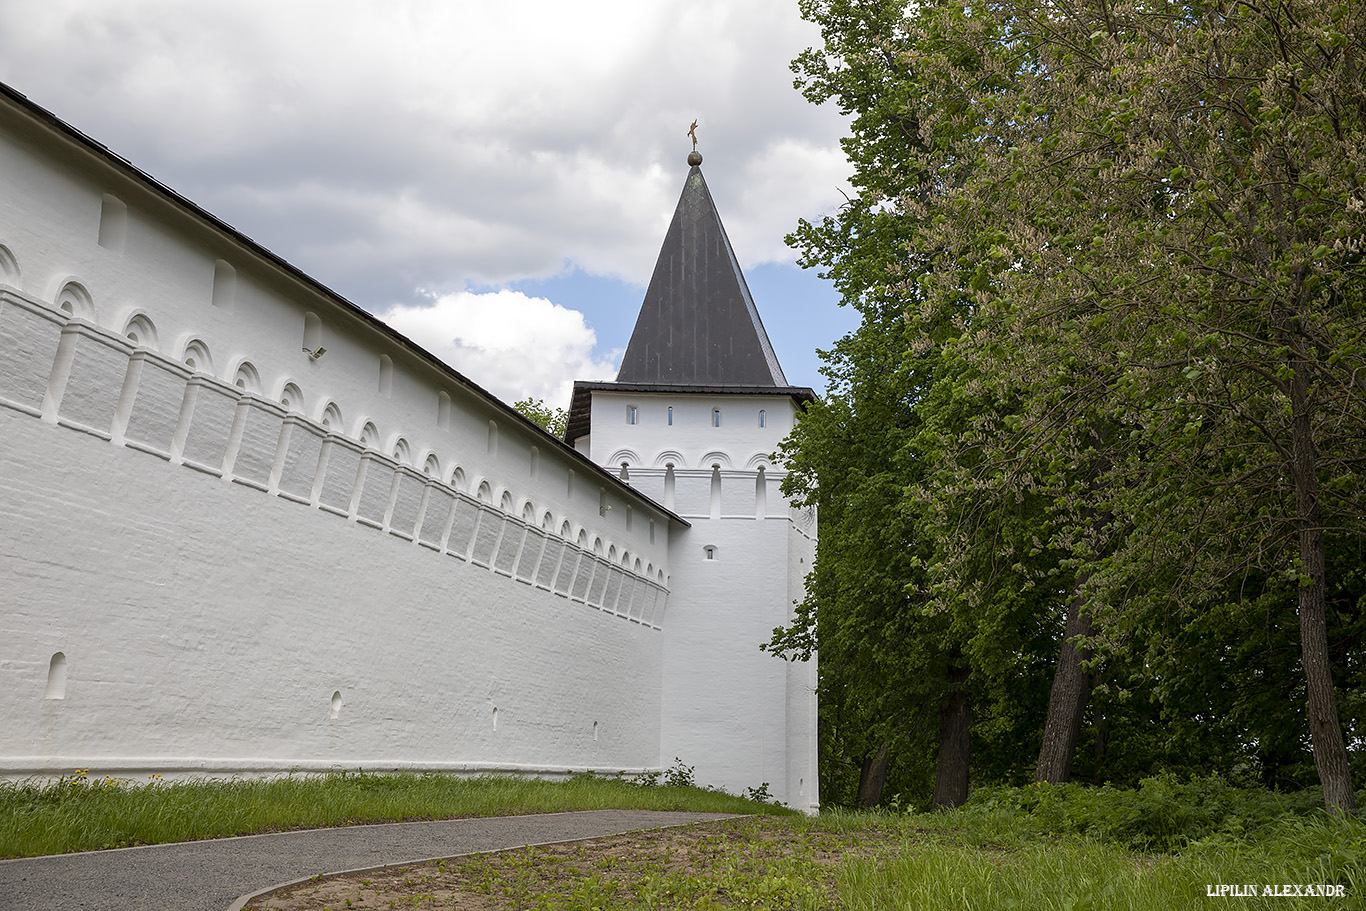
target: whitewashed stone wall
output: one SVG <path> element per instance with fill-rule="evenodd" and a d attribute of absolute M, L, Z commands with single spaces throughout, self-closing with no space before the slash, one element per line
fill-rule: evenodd
<path fill-rule="evenodd" d="M 659 767 L 662 633 L 670 571 L 670 516 L 244 238 L 6 102 L 0 105 L 0 515 L 0 772 L 57 774 L 70 769 L 260 771 L 300 768 L 642 769 Z"/>

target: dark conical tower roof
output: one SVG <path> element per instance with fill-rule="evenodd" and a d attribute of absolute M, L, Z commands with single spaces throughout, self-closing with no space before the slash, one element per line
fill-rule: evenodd
<path fill-rule="evenodd" d="M 617 378 L 618 383 L 642 384 L 781 387 L 787 385 L 699 166 L 702 156 L 694 154 L 678 205 L 668 230 Z"/>
<path fill-rule="evenodd" d="M 690 168 L 615 382 L 575 381 L 564 439 L 572 445 L 591 433 L 593 393 L 751 395 L 788 396 L 801 407 L 816 398 L 812 388 L 788 387 L 700 169 L 701 155 L 694 151 L 687 157 Z"/>

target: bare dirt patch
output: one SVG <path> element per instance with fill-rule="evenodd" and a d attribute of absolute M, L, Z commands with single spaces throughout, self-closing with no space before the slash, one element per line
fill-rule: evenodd
<path fill-rule="evenodd" d="M 458 911 L 508 911 L 512 909 L 581 909 L 631 907 L 791 907 L 800 901 L 809 906 L 833 903 L 834 866 L 852 856 L 881 854 L 902 836 L 890 827 L 843 832 L 818 831 L 790 818 L 761 817 L 631 833 L 579 842 L 519 849 L 316 880 L 250 902 L 247 911 L 337 911 L 341 909 L 440 908 Z"/>

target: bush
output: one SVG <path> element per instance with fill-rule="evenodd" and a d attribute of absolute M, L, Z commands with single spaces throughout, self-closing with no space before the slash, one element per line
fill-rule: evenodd
<path fill-rule="evenodd" d="M 1219 836 L 1258 839 L 1269 836 L 1282 821 L 1323 815 L 1321 791 L 1312 789 L 1287 794 L 1259 788 L 1235 788 L 1219 776 L 1195 777 L 1183 781 L 1170 772 L 1142 780 L 1137 789 L 1099 788 L 1075 784 L 1030 786 L 1013 788 L 989 787 L 976 790 L 963 809 L 967 812 L 1004 810 L 1027 817 L 1031 828 L 1040 833 L 1082 834 L 1137 850 L 1167 852 L 1179 850 L 1190 843 Z"/>

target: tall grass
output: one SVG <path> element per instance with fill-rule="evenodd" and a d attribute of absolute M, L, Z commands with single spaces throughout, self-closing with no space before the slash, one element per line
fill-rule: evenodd
<path fill-rule="evenodd" d="M 1081 839 L 1052 842 L 1034 841 L 1019 849 L 996 852 L 965 846 L 910 844 L 900 853 L 880 863 L 866 859 L 853 859 L 842 865 L 837 875 L 838 895 L 848 911 L 870 911 L 891 908 L 952 908 L 961 911 L 999 911 L 1013 908 L 1034 911 L 1163 911 L 1180 908 L 1227 908 L 1231 903 L 1240 909 L 1363 908 L 1359 870 L 1348 876 L 1343 898 L 1254 896 L 1246 898 L 1208 897 L 1209 887 L 1224 884 L 1254 884 L 1259 894 L 1264 884 L 1341 884 L 1344 871 L 1304 865 L 1264 852 L 1201 852 L 1152 858 L 1136 857 L 1118 847 Z"/>
<path fill-rule="evenodd" d="M 581 776 L 559 781 L 506 777 L 461 778 L 447 775 L 407 773 L 379 774 L 341 772 L 270 779 L 202 779 L 133 785 L 114 779 L 67 778 L 55 783 L 0 783 L 0 857 L 15 857 L 191 840 L 303 828 L 377 822 L 598 809 L 684 810 L 739 813 L 790 812 L 723 793 L 690 787 L 640 786 L 627 781 Z"/>
<path fill-rule="evenodd" d="M 1132 790 L 1062 786 L 981 789 L 965 806 L 952 812 L 894 817 L 903 828 L 903 848 L 877 859 L 852 859 L 839 868 L 838 892 L 848 908 L 1063 909 L 1132 909 L 1136 911 L 1191 907 L 1294 908 L 1366 909 L 1366 820 L 1325 814 L 1317 790 L 1290 794 L 1235 788 L 1216 778 L 1180 780 L 1161 775 Z M 1263 887 L 1289 884 L 1342 886 L 1342 898 L 1263 896 Z M 1257 887 L 1253 897 L 1209 897 L 1208 888 L 1221 885 Z"/>

